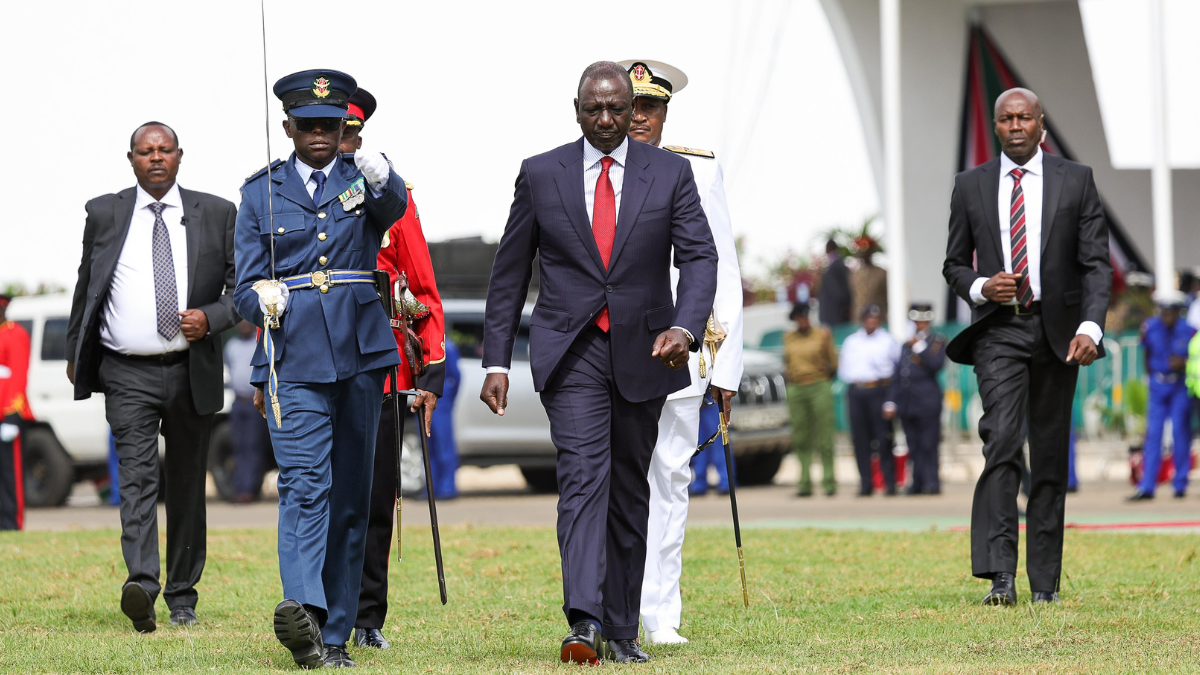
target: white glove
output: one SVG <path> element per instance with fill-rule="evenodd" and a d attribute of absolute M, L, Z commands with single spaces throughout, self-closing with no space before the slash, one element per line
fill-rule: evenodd
<path fill-rule="evenodd" d="M 0 423 L 0 442 L 8 443 L 14 440 L 18 436 L 19 428 L 17 425 L 8 423 Z"/>
<path fill-rule="evenodd" d="M 289 290 L 287 286 L 281 283 L 277 285 L 266 285 L 261 288 L 255 288 L 258 293 L 258 300 L 260 308 L 264 316 L 269 315 L 268 304 L 275 304 L 277 315 L 282 316 L 285 311 L 289 294 Z"/>
<path fill-rule="evenodd" d="M 390 172 L 390 166 L 380 152 L 360 151 L 355 152 L 354 160 L 357 167 L 363 174 L 368 182 L 375 188 L 380 189 L 386 185 Z"/>

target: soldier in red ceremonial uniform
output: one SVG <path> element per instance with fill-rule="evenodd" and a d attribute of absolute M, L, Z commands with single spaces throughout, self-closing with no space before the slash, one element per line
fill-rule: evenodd
<path fill-rule="evenodd" d="M 20 431 L 25 420 L 31 420 L 32 416 L 26 396 L 26 389 L 30 352 L 30 337 L 24 328 L 15 322 L 7 321 L 5 316 L 10 296 L 0 296 L 0 530 L 21 530 L 24 524 L 24 508 L 23 479 L 20 442 Z"/>
<path fill-rule="evenodd" d="M 422 340 L 425 353 L 426 369 L 420 380 L 414 383 L 407 362 L 399 367 L 398 390 L 414 389 L 423 393 L 411 402 L 411 410 L 424 405 L 427 424 L 443 390 L 445 375 L 445 340 L 443 311 L 425 238 L 423 234 L 417 206 L 413 199 L 412 184 L 407 184 L 409 207 L 404 216 L 394 224 L 383 240 L 378 257 L 377 268 L 388 272 L 394 283 L 402 272 L 406 278 L 410 293 L 403 298 L 416 319 L 414 330 Z M 390 646 L 381 631 L 387 611 L 387 577 L 396 493 L 396 461 L 392 402 L 387 398 L 383 404 L 377 436 L 370 512 L 357 618 L 355 624 L 354 643 L 359 646 L 385 649 Z M 350 99 L 346 126 L 340 151 L 351 154 L 361 147 L 363 125 L 375 111 L 377 101 L 361 87 Z M 402 359 L 406 359 L 402 334 L 397 329 L 396 336 Z M 390 383 L 384 391 L 392 391 Z"/>

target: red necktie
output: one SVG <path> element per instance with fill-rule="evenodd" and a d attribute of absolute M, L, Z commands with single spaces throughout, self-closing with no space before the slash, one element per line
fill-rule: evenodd
<path fill-rule="evenodd" d="M 1010 205 L 1010 232 L 1012 273 L 1023 275 L 1018 289 L 1017 298 L 1020 305 L 1024 307 L 1032 306 L 1033 298 L 1030 279 L 1028 272 L 1026 225 L 1023 190 L 1021 186 L 1021 180 L 1025 172 L 1020 168 L 1015 168 L 1010 173 L 1013 177 L 1013 188 Z"/>
<path fill-rule="evenodd" d="M 614 160 L 607 156 L 601 159 L 602 169 L 595 188 L 592 230 L 602 261 L 607 271 L 615 236 L 616 217 L 615 194 L 609 175 L 609 170 Z M 602 330 L 608 332 L 610 327 L 608 307 L 607 303 L 593 322 Z"/>

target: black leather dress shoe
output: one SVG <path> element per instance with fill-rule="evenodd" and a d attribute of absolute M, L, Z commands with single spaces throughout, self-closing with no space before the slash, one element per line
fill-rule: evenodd
<path fill-rule="evenodd" d="M 379 629 L 369 628 L 355 628 L 354 633 L 354 642 L 359 647 L 370 647 L 385 650 L 390 648 L 390 644 L 384 637 Z"/>
<path fill-rule="evenodd" d="M 274 614 L 274 627 L 275 635 L 282 645 L 290 651 L 296 664 L 302 668 L 309 669 L 321 667 L 324 661 L 325 652 L 318 620 L 297 600 L 285 600 L 276 607 Z"/>
<path fill-rule="evenodd" d="M 607 648 L 604 658 L 618 663 L 643 663 L 650 660 L 650 656 L 640 648 L 639 642 L 635 639 L 625 639 L 621 640 L 607 640 Z"/>
<path fill-rule="evenodd" d="M 1181 491 L 1176 491 L 1174 494 L 1174 498 L 1177 500 L 1182 500 L 1186 498 L 1186 493 Z"/>
<path fill-rule="evenodd" d="M 1001 572 L 996 574 L 993 580 L 991 588 L 983 600 L 984 606 L 1011 606 L 1016 604 L 1017 598 L 1015 586 L 1014 574 Z"/>
<path fill-rule="evenodd" d="M 349 656 L 345 646 L 329 645 L 324 645 L 324 650 L 323 667 L 328 668 L 346 668 L 357 667 L 357 665 Z"/>
<path fill-rule="evenodd" d="M 172 608 L 170 620 L 172 626 L 191 626 L 197 624 L 197 619 L 194 608 L 186 606 Z"/>
<path fill-rule="evenodd" d="M 1132 496 L 1127 497 L 1125 501 L 1130 502 L 1149 501 L 1154 499 L 1154 494 L 1145 492 L 1138 490 Z"/>
<path fill-rule="evenodd" d="M 139 584 L 135 582 L 129 582 L 123 585 L 120 606 L 122 611 L 132 622 L 133 626 L 138 632 L 147 633 L 155 631 L 156 627 L 156 616 L 153 600 L 148 592 Z"/>
<path fill-rule="evenodd" d="M 595 665 L 600 662 L 603 640 L 599 632 L 590 621 L 579 621 L 571 626 L 571 632 L 563 639 L 561 649 L 560 658 L 563 663 L 570 662 Z"/>
<path fill-rule="evenodd" d="M 1060 603 L 1061 599 L 1057 592 L 1037 591 L 1032 591 L 1032 603 Z"/>

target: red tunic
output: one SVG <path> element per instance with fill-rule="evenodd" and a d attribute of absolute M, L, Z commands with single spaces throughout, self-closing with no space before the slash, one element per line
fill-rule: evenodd
<path fill-rule="evenodd" d="M 377 262 L 378 269 L 387 271 L 394 283 L 401 271 L 406 274 L 410 291 L 416 299 L 431 310 L 427 316 L 415 322 L 414 331 L 424 341 L 426 372 L 416 386 L 441 396 L 444 379 L 445 344 L 445 325 L 441 299 L 437 289 L 431 260 L 410 186 L 408 192 L 408 208 L 404 216 L 390 228 L 385 246 L 380 249 Z M 414 388 L 408 363 L 401 363 L 399 382 L 401 390 Z M 402 359 L 404 341 L 400 331 L 394 331 Z"/>
<path fill-rule="evenodd" d="M 33 419 L 26 395 L 26 391 L 30 354 L 30 337 L 23 327 L 13 321 L 0 324 L 0 419 L 14 413 L 25 419 Z"/>

